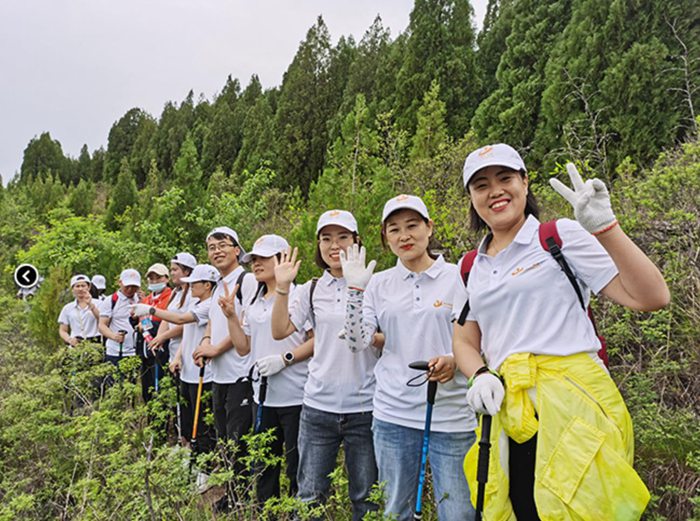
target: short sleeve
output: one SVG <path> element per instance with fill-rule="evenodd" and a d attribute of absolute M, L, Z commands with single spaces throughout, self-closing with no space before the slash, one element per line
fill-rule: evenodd
<path fill-rule="evenodd" d="M 578 222 L 568 219 L 559 219 L 557 223 L 557 229 L 562 241 L 562 253 L 577 277 L 592 291 L 597 294 L 618 274 L 617 268 L 607 252 L 594 236 L 582 228 Z"/>
<path fill-rule="evenodd" d="M 206 326 L 209 320 L 209 314 L 211 303 L 212 298 L 210 298 L 203 302 L 198 302 L 191 306 L 190 307 L 190 312 L 193 316 L 196 322 L 200 326 Z"/>
<path fill-rule="evenodd" d="M 109 298 L 105 298 L 101 303 L 100 308 L 100 317 L 104 317 L 111 318 L 112 316 L 112 297 L 110 296 Z"/>
<path fill-rule="evenodd" d="M 68 305 L 63 307 L 58 317 L 57 323 L 65 325 L 69 325 L 69 318 Z"/>
<path fill-rule="evenodd" d="M 250 304 L 258 289 L 258 283 L 254 275 L 248 272 L 243 277 L 241 284 L 242 307 L 236 298 L 235 302 L 237 313 L 239 319 L 243 319 L 243 312 Z"/>
<path fill-rule="evenodd" d="M 456 273 L 456 279 L 454 285 L 453 297 L 452 320 L 454 323 L 458 320 L 463 310 L 469 299 L 468 287 L 464 283 L 461 274 L 461 265 L 464 259 L 462 258 L 458 264 L 458 269 Z M 470 310 L 467 316 L 467 320 L 476 321 L 471 310 Z"/>
<path fill-rule="evenodd" d="M 293 298 L 289 300 L 289 314 L 290 320 L 295 327 L 297 331 L 309 330 L 306 327 L 307 323 L 313 323 L 309 317 L 310 309 L 309 300 L 310 288 L 312 281 L 308 281 L 297 289 L 294 292 Z"/>

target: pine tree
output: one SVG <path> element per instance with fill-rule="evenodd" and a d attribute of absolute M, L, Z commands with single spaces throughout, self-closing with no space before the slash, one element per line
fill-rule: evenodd
<path fill-rule="evenodd" d="M 81 148 L 76 167 L 76 176 L 78 180 L 92 180 L 92 170 L 91 157 L 86 143 Z"/>
<path fill-rule="evenodd" d="M 551 49 L 567 22 L 570 10 L 570 0 L 523 0 L 509 5 L 502 14 L 505 19 L 502 25 L 511 27 L 506 43 L 507 48 L 500 58 L 496 76 L 497 88 L 480 104 L 472 121 L 473 128 L 479 137 L 485 142 L 506 142 L 520 150 L 525 150 L 531 145 L 538 122 L 542 91 L 545 87 L 545 69 Z"/>
<path fill-rule="evenodd" d="M 147 113 L 138 108 L 132 108 L 111 127 L 108 137 L 108 144 L 105 157 L 104 170 L 104 179 L 109 182 L 114 182 L 121 168 L 121 163 L 123 159 L 130 159 L 134 145 L 139 135 L 139 131 L 144 122 L 152 119 Z"/>
<path fill-rule="evenodd" d="M 469 0 L 416 0 L 410 16 L 409 32 L 403 64 L 397 78 L 397 114 L 403 127 L 412 131 L 415 127 L 417 111 L 422 103 L 422 96 L 430 87 L 431 82 L 436 78 L 441 86 L 441 99 L 446 103 L 448 129 L 451 136 L 462 136 L 469 128 L 469 122 L 476 107 L 476 95 L 479 91 L 474 61 L 474 31 L 471 18 L 473 13 Z"/>
<path fill-rule="evenodd" d="M 92 211 L 93 205 L 95 198 L 95 187 L 93 183 L 87 179 L 81 179 L 75 188 L 71 191 L 68 202 L 68 206 L 76 216 L 88 216 Z"/>
<path fill-rule="evenodd" d="M 65 177 L 67 161 L 63 153 L 61 145 L 59 141 L 52 139 L 49 132 L 44 132 L 37 139 L 36 137 L 31 140 L 24 151 L 22 164 L 20 170 L 20 181 L 25 182 L 42 177 L 47 176 L 51 171 L 55 177 L 60 178 Z"/>
<path fill-rule="evenodd" d="M 424 98 L 423 105 L 419 108 L 417 116 L 417 127 L 416 132 L 413 138 L 413 145 L 410 156 L 412 160 L 429 159 L 433 157 L 441 147 L 445 147 L 449 142 L 445 120 L 446 110 L 445 103 L 439 100 L 440 86 L 435 79 L 431 85 L 430 89 L 425 93 Z"/>
<path fill-rule="evenodd" d="M 244 171 L 254 172 L 264 164 L 270 165 L 274 168 L 276 164 L 274 150 L 275 137 L 274 126 L 274 115 L 269 100 L 271 96 L 267 94 L 259 97 L 253 107 L 247 112 L 242 131 L 242 145 L 233 167 L 233 171 L 238 175 Z"/>
<path fill-rule="evenodd" d="M 123 214 L 126 209 L 133 206 L 137 200 L 137 189 L 135 181 L 129 167 L 128 159 L 124 158 L 121 163 L 121 167 L 115 184 L 110 195 L 110 198 L 105 219 L 107 226 L 111 229 L 117 229 L 119 226 L 117 218 Z"/>

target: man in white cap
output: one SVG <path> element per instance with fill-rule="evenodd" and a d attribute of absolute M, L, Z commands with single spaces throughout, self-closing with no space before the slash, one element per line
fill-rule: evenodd
<path fill-rule="evenodd" d="M 90 279 L 84 275 L 76 275 L 71 278 L 70 285 L 75 300 L 65 305 L 59 315 L 58 319 L 60 336 L 69 346 L 74 347 L 81 341 L 86 340 L 96 342 L 101 342 L 98 330 L 99 312 L 99 301 L 92 298 L 89 291 L 90 285 Z"/>
<path fill-rule="evenodd" d="M 113 294 L 110 298 L 103 301 L 100 312 L 99 331 L 106 339 L 106 353 L 105 360 L 115 365 L 124 357 L 136 355 L 133 337 L 134 331 L 129 319 L 131 315 L 130 306 L 138 301 L 137 293 L 140 289 L 141 277 L 136 269 L 126 269 L 121 272 L 119 279 L 119 290 Z"/>
<path fill-rule="evenodd" d="M 146 403 L 151 399 L 153 390 L 158 390 L 159 381 L 165 373 L 164 368 L 168 364 L 169 354 L 167 347 L 154 350 L 149 348 L 149 342 L 157 336 L 161 320 L 154 315 L 154 310 L 150 314 L 139 318 L 136 350 L 142 361 L 141 379 L 142 383 L 142 395 Z M 166 310 L 173 290 L 168 286 L 169 278 L 169 270 L 163 263 L 155 263 L 148 268 L 146 275 L 150 292 L 141 303 L 150 306 L 151 310 L 159 309 Z"/>
<path fill-rule="evenodd" d="M 209 262 L 220 271 L 221 278 L 213 294 L 208 326 L 200 344 L 193 354 L 194 358 L 201 363 L 201 359 L 210 359 L 213 376 L 213 404 L 216 430 L 218 438 L 238 440 L 249 431 L 252 425 L 252 406 L 251 402 L 252 388 L 249 381 L 240 381 L 248 375 L 250 367 L 250 355 L 240 356 L 233 347 L 228 330 L 228 320 L 218 303 L 226 291 L 238 293 L 235 303 L 237 314 L 241 320 L 244 307 L 248 305 L 254 296 L 257 289 L 257 283 L 253 275 L 248 275 L 238 261 L 245 253 L 239 242 L 237 233 L 229 227 L 217 227 L 208 234 L 206 240 Z M 241 459 L 239 451 L 237 461 Z"/>

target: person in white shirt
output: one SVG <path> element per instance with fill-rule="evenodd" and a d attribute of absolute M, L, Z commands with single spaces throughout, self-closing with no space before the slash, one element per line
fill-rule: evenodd
<path fill-rule="evenodd" d="M 134 329 L 130 320 L 131 315 L 130 307 L 138 301 L 137 293 L 140 289 L 141 279 L 137 269 L 126 269 L 121 272 L 119 279 L 119 290 L 109 298 L 103 301 L 100 312 L 99 331 L 106 339 L 106 353 L 105 360 L 116 366 L 123 357 L 136 356 L 133 334 Z"/>
<path fill-rule="evenodd" d="M 252 251 L 243 256 L 243 262 L 249 263 L 260 287 L 252 301 L 248 305 L 241 325 L 235 310 L 235 288 L 219 302 L 228 320 L 230 335 L 235 348 L 240 355 L 251 353 L 252 361 L 257 367 L 260 377 L 267 379 L 266 395 L 262 405 L 259 400 L 261 384 L 259 379 L 254 380 L 255 418 L 260 417 L 260 424 L 255 427 L 261 432 L 272 429 L 275 436 L 271 445 L 272 455 L 285 458 L 287 476 L 290 483 L 290 495 L 295 495 L 298 489 L 297 483 L 298 455 L 297 442 L 303 392 L 308 370 L 307 358 L 313 353 L 313 339 L 306 339 L 306 331 L 296 332 L 282 340 L 274 340 L 271 333 L 272 308 L 276 297 L 275 263 L 289 248 L 287 241 L 278 235 L 264 235 L 255 241 Z M 261 506 L 268 498 L 280 496 L 280 479 L 281 461 L 274 465 L 262 469 L 257 485 L 257 498 Z M 296 293 L 293 285 L 289 294 Z"/>
<path fill-rule="evenodd" d="M 239 286 L 235 301 L 236 312 L 241 319 L 246 303 L 250 302 L 257 288 L 255 277 L 245 271 L 238 261 L 245 253 L 234 230 L 228 227 L 216 227 L 207 236 L 206 243 L 210 263 L 219 270 L 220 280 L 212 296 L 207 329 L 193 355 L 195 361 L 199 366 L 207 359 L 211 365 L 213 376 L 212 394 L 214 415 L 217 436 L 221 441 L 232 440 L 238 446 L 234 463 L 234 472 L 236 476 L 245 476 L 245 470 L 242 460 L 247 451 L 241 440 L 242 436 L 250 431 L 252 424 L 252 387 L 248 379 L 250 364 L 250 355 L 241 356 L 233 347 L 228 330 L 228 321 L 217 301 L 225 295 L 224 282 L 230 289 Z M 236 487 L 229 487 L 228 499 L 232 500 Z"/>
<path fill-rule="evenodd" d="M 76 275 L 71 278 L 70 285 L 75 300 L 65 305 L 58 316 L 59 334 L 66 344 L 73 347 L 84 340 L 100 343 L 101 339 L 98 331 L 99 311 L 99 300 L 93 299 L 90 293 L 90 279 L 84 275 Z"/>
<path fill-rule="evenodd" d="M 90 292 L 93 298 L 98 299 L 100 302 L 106 299 L 105 293 L 106 289 L 106 280 L 104 276 L 99 274 L 97 274 L 92 277 L 91 281 L 91 285 Z"/>
<path fill-rule="evenodd" d="M 134 315 L 141 316 L 151 314 L 165 322 L 182 329 L 182 339 L 169 369 L 175 374 L 180 373 L 180 386 L 185 402 L 182 413 L 182 434 L 186 441 L 191 440 L 200 369 L 195 363 L 193 354 L 205 333 L 209 320 L 210 307 L 212 303 L 211 295 L 220 277 L 218 270 L 209 264 L 196 265 L 190 275 L 179 280 L 189 286 L 192 297 L 185 312 L 152 308 L 144 303 L 133 306 Z M 214 431 L 205 424 L 204 417 L 212 407 L 209 399 L 213 378 L 211 368 L 208 363 L 205 367 L 203 383 L 204 400 L 201 404 L 198 425 L 197 445 L 196 449 L 198 453 L 212 450 L 215 442 Z"/>
<path fill-rule="evenodd" d="M 434 227 L 426 206 L 419 197 L 403 194 L 389 200 L 385 205 L 382 217 L 382 241 L 398 257 L 396 266 L 372 276 L 374 260 L 365 268 L 365 252 L 356 245 L 341 255 L 343 270 L 348 286 L 345 334 L 350 351 L 356 352 L 371 349 L 376 332 L 380 330 L 385 336 L 382 354 L 375 368 L 376 384 L 373 427 L 375 453 L 379 470 L 379 481 L 384 483 L 385 515 L 403 521 L 413 519 L 425 426 L 426 388 L 406 385 L 418 373 L 408 365 L 416 361 L 428 361 L 429 379 L 438 382 L 430 429 L 428 457 L 432 474 L 434 495 L 439 520 L 471 519 L 474 513 L 469 502 L 469 490 L 462 468 L 463 458 L 474 442 L 475 416 L 464 400 L 467 379 L 458 371 L 452 353 L 452 295 L 457 266 L 430 252 Z"/>
<path fill-rule="evenodd" d="M 561 265 L 541 243 L 537 204 L 529 188 L 528 172 L 518 152 L 506 144 L 493 144 L 474 151 L 465 160 L 463 178 L 471 200 L 470 217 L 472 229 L 488 232 L 476 252 L 466 283 L 458 274 L 455 278 L 453 350 L 460 370 L 471 379 L 466 399 L 476 412 L 493 417 L 491 457 L 484 514 L 488 519 L 515 516 L 519 519 L 577 519 L 584 517 L 600 519 L 639 519 L 650 496 L 632 468 L 633 438 L 631 421 L 623 399 L 596 352 L 602 347 L 585 309 L 592 290 L 632 309 L 651 311 L 665 306 L 671 297 L 660 271 L 622 231 L 612 210 L 609 194 L 603 182 L 595 178 L 584 183 L 573 164 L 566 164 L 574 191 L 552 178 L 551 185 L 573 205 L 576 221 L 561 219 L 555 223 L 561 242 L 560 252 L 571 270 L 572 282 Z M 471 484 L 475 478 L 476 449 L 471 450 L 464 463 Z"/>
<path fill-rule="evenodd" d="M 343 210 L 330 210 L 320 216 L 316 230 L 317 249 L 316 262 L 324 271 L 322 277 L 306 282 L 295 294 L 293 306 L 289 308 L 289 291 L 298 271 L 297 251 L 283 253 L 275 272 L 277 293 L 272 312 L 272 337 L 281 340 L 296 332 L 301 332 L 308 321 L 314 328 L 314 354 L 309 364 L 300 422 L 299 445 L 298 497 L 306 503 L 325 503 L 330 489 L 330 474 L 335 467 L 339 447 L 343 444 L 348 475 L 349 497 L 352 503 L 352 520 L 359 521 L 367 512 L 377 510 L 377 505 L 369 500 L 370 491 L 377 477 L 371 430 L 372 402 L 375 387 L 374 368 L 378 355 L 373 349 L 352 354 L 338 336 L 345 319 L 346 282 L 342 275 L 340 253 L 359 241 L 357 222 L 351 213 Z"/>
<path fill-rule="evenodd" d="M 180 252 L 171 260 L 170 269 L 171 280 L 174 287 L 169 299 L 167 310 L 175 312 L 184 313 L 188 311 L 191 298 L 189 286 L 183 279 L 189 276 L 197 264 L 194 256 L 186 252 Z M 172 365 L 182 339 L 183 327 L 165 320 L 160 323 L 157 335 L 149 344 L 149 349 L 162 349 L 167 345 L 169 355 L 168 363 Z"/>

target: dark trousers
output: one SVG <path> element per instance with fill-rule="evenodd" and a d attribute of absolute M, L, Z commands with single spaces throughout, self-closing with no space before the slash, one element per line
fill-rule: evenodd
<path fill-rule="evenodd" d="M 156 356 L 141 357 L 142 364 L 141 371 L 142 395 L 144 402 L 147 403 L 152 399 L 154 391 L 156 392 L 161 380 L 166 376 L 167 356 L 164 350 L 160 350 Z M 165 360 L 163 357 L 165 353 Z"/>
<path fill-rule="evenodd" d="M 290 483 L 289 497 L 294 497 L 298 491 L 297 478 L 297 473 L 299 458 L 297 443 L 301 410 L 301 405 L 296 406 L 278 407 L 263 406 L 260 428 L 260 433 L 271 429 L 275 432 L 271 447 L 271 454 L 279 457 L 284 456 L 286 463 L 286 474 Z M 257 486 L 257 497 L 260 504 L 264 503 L 268 498 L 280 496 L 280 485 L 281 463 L 259 468 L 255 470 L 260 473 Z M 256 415 L 258 406 L 254 406 Z"/>
<path fill-rule="evenodd" d="M 211 397 L 212 383 L 204 383 L 202 387 L 202 399 L 200 405 L 197 426 L 197 435 L 196 446 L 191 447 L 194 452 L 198 454 L 212 451 L 215 445 L 216 439 L 213 427 L 206 424 L 204 420 L 205 416 L 211 409 Z M 182 436 L 189 441 L 192 439 L 192 433 L 198 388 L 198 384 L 193 384 L 184 382 L 180 382 L 180 388 L 183 401 L 181 405 Z"/>
<path fill-rule="evenodd" d="M 535 461 L 537 438 L 537 433 L 529 440 L 520 444 L 509 438 L 509 473 L 510 487 L 509 494 L 516 518 L 520 521 L 539 521 L 534 498 L 534 487 Z"/>

